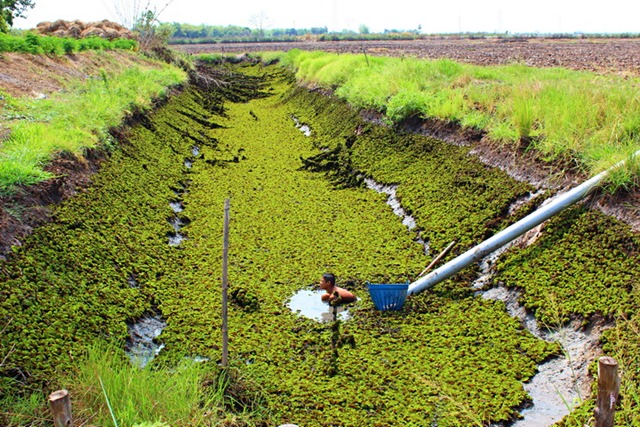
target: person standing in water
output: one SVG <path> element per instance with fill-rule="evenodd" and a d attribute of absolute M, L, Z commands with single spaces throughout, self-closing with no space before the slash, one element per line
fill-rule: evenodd
<path fill-rule="evenodd" d="M 324 290 L 326 293 L 321 296 L 322 301 L 337 304 L 344 304 L 356 301 L 355 295 L 345 289 L 335 285 L 335 276 L 330 273 L 324 273 L 320 279 L 319 285 L 320 289 Z"/>

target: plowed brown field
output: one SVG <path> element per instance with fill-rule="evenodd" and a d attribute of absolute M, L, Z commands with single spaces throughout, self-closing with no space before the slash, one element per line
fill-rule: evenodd
<path fill-rule="evenodd" d="M 434 59 L 447 58 L 463 62 L 481 65 L 495 65 L 519 62 L 536 67 L 556 67 L 603 72 L 640 74 L 640 39 L 547 39 L 543 38 L 523 39 L 501 39 L 495 38 L 471 39 L 432 38 L 421 40 L 393 41 L 306 41 L 282 43 L 230 43 L 187 45 L 173 45 L 175 49 L 194 54 L 205 53 L 237 53 L 267 51 L 285 51 L 296 48 L 303 50 L 318 50 L 343 53 L 360 53 L 365 52 L 370 55 L 405 56 Z"/>

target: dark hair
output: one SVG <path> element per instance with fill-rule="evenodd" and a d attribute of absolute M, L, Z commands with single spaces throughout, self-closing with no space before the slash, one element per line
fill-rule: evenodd
<path fill-rule="evenodd" d="M 333 285 L 335 285 L 335 275 L 331 273 L 326 273 L 322 276 L 324 280 L 332 284 Z"/>

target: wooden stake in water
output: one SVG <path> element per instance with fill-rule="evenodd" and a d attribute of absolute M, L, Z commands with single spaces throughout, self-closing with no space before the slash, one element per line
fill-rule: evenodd
<path fill-rule="evenodd" d="M 228 362 L 228 314 L 227 310 L 228 268 L 228 258 L 229 236 L 230 199 L 225 199 L 224 212 L 223 248 L 222 282 L 222 326 L 221 330 L 222 334 L 222 367 L 226 369 Z"/>
<path fill-rule="evenodd" d="M 620 379 L 618 375 L 618 363 L 614 358 L 608 357 L 602 357 L 599 359 L 598 372 L 598 392 L 595 411 L 595 427 L 612 427 L 614 424 L 615 406 L 618 400 L 620 384 Z"/>

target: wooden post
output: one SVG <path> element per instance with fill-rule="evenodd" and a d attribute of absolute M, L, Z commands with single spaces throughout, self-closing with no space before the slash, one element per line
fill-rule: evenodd
<path fill-rule="evenodd" d="M 222 359 L 222 367 L 226 369 L 228 362 L 228 307 L 227 293 L 228 287 L 228 257 L 229 235 L 230 200 L 228 197 L 225 201 L 224 210 L 224 220 L 223 243 L 223 254 L 222 277 Z"/>
<path fill-rule="evenodd" d="M 452 241 L 431 263 L 417 276 L 420 277 L 422 276 L 427 272 L 444 257 L 447 253 L 456 243 L 456 241 Z"/>
<path fill-rule="evenodd" d="M 49 401 L 55 427 L 73 427 L 70 397 L 67 390 L 59 390 L 49 394 Z"/>
<path fill-rule="evenodd" d="M 618 363 L 614 358 L 608 357 L 600 357 L 598 367 L 598 392 L 595 411 L 595 427 L 612 427 L 614 423 L 615 406 L 617 402 L 619 393 L 620 381 L 618 374 Z"/>

